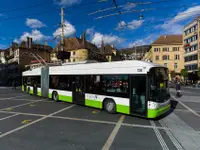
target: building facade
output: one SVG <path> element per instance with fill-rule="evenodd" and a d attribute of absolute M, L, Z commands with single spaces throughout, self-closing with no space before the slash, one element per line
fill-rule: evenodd
<path fill-rule="evenodd" d="M 83 36 L 80 38 L 76 37 L 66 38 L 64 40 L 64 51 L 69 52 L 70 52 L 70 58 L 65 60 L 65 62 L 80 62 L 90 60 L 94 60 L 100 62 L 104 62 L 108 61 L 103 53 L 101 53 L 100 49 L 96 47 L 96 45 L 91 43 L 86 40 L 86 33 L 84 32 Z M 54 62 L 59 61 L 56 56 L 56 54 L 61 48 L 61 44 L 59 43 L 55 48 L 53 52 L 51 54 L 51 61 Z"/>
<path fill-rule="evenodd" d="M 186 25 L 183 29 L 183 37 L 184 55 L 184 59 L 185 63 L 184 65 L 185 69 L 187 69 L 189 74 L 189 76 L 188 74 L 189 80 L 198 80 L 198 78 L 197 71 L 200 66 L 200 17 L 198 17 L 193 20 L 193 21 Z"/>
<path fill-rule="evenodd" d="M 158 64 L 168 67 L 169 71 L 175 71 L 178 75 L 184 67 L 184 53 L 182 41 L 182 35 L 161 35 L 157 40 L 152 43 L 151 54 L 151 61 Z"/>
<path fill-rule="evenodd" d="M 136 46 L 131 48 L 121 49 L 120 52 L 123 56 L 125 59 L 126 60 L 142 60 L 145 54 L 150 51 L 151 47 L 150 45 L 143 45 L 141 46 Z"/>
<path fill-rule="evenodd" d="M 27 41 L 19 44 L 15 43 L 11 43 L 13 44 L 7 49 L 2 52 L 2 50 L 0 53 L 2 58 L 2 56 L 4 56 L 5 64 L 0 66 L 1 67 L 0 69 L 1 79 L 3 79 L 4 83 L 0 83 L 3 85 L 11 85 L 13 81 L 14 80 L 18 82 L 20 85 L 21 81 L 21 75 L 24 70 L 26 70 L 26 67 L 30 68 L 31 65 L 34 65 L 38 63 L 40 64 L 46 62 L 50 62 L 50 54 L 52 50 L 52 47 L 45 45 L 38 44 L 32 43 L 32 39 L 31 38 L 27 38 Z"/>

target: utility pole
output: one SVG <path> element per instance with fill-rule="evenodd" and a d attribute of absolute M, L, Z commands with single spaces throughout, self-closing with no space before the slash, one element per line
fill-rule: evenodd
<path fill-rule="evenodd" d="M 61 34 L 61 51 L 64 51 L 64 30 L 65 26 L 64 21 L 64 14 L 65 16 L 64 12 L 64 8 L 62 6 L 61 11 L 61 31 L 62 29 Z"/>

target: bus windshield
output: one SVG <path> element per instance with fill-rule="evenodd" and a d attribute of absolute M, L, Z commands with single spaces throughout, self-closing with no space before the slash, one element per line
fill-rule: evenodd
<path fill-rule="evenodd" d="M 168 86 L 168 69 L 166 68 L 153 68 L 152 70 L 151 68 L 150 75 L 150 101 L 159 102 L 164 102 L 170 98 L 170 96 Z"/>

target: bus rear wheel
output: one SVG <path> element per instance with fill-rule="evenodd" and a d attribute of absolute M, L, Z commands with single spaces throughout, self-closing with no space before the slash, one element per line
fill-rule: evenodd
<path fill-rule="evenodd" d="M 54 91 L 52 94 L 52 99 L 57 102 L 58 100 L 59 102 L 59 98 L 57 97 L 59 97 L 57 92 Z"/>
<path fill-rule="evenodd" d="M 106 99 L 104 103 L 104 108 L 107 112 L 112 114 L 116 113 L 116 106 L 115 102 L 111 99 Z"/>

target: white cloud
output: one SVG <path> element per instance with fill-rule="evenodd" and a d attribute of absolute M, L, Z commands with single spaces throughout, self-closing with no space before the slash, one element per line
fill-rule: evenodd
<path fill-rule="evenodd" d="M 54 0 L 54 4 L 55 3 L 61 6 L 70 6 L 74 4 L 77 4 L 81 2 L 81 0 Z"/>
<path fill-rule="evenodd" d="M 91 36 L 91 42 L 98 46 L 99 47 L 101 46 L 102 40 L 102 38 L 105 44 L 109 44 L 113 45 L 117 47 L 124 42 L 124 39 L 119 37 L 115 35 L 109 34 L 104 34 L 97 32 L 96 31 L 93 35 L 89 35 Z"/>
<path fill-rule="evenodd" d="M 89 27 L 86 31 L 86 34 L 91 35 L 93 35 L 95 32 L 94 27 L 90 28 Z"/>
<path fill-rule="evenodd" d="M 39 31 L 40 30 L 34 29 L 36 30 L 32 30 L 31 33 L 27 32 L 24 32 L 22 36 L 18 39 L 15 39 L 14 42 L 21 43 L 19 42 L 26 41 L 28 36 L 29 37 L 30 37 L 34 40 L 32 41 L 37 41 L 38 42 L 43 40 L 47 40 L 51 38 L 50 36 L 46 36 Z"/>
<path fill-rule="evenodd" d="M 182 22 L 188 19 L 200 14 L 200 6 L 194 6 L 192 7 L 191 7 L 184 11 L 180 12 L 174 17 L 169 20 L 164 22 L 165 23 L 157 26 L 155 27 L 157 28 L 161 28 L 165 30 L 169 33 L 175 34 L 179 34 L 181 33 L 184 26 L 181 22 Z"/>
<path fill-rule="evenodd" d="M 67 21 L 65 21 L 65 24 L 64 35 L 68 37 L 69 36 L 73 35 L 76 31 L 75 27 Z M 56 37 L 60 35 L 61 35 L 61 33 L 62 29 L 60 28 L 58 28 L 53 34 L 54 37 Z"/>
<path fill-rule="evenodd" d="M 138 5 L 134 3 L 127 3 L 123 8 L 126 10 L 131 10 L 131 9 L 136 7 Z"/>
<path fill-rule="evenodd" d="M 131 48 L 135 46 L 148 45 L 152 43 L 157 37 L 156 34 L 151 34 L 149 35 L 143 39 L 140 39 L 135 41 L 131 43 L 129 43 L 128 47 Z"/>
<path fill-rule="evenodd" d="M 127 23 L 124 21 L 119 22 L 116 29 L 119 30 L 120 29 L 127 28 L 131 30 L 134 30 L 140 27 L 141 25 L 142 27 L 142 25 L 144 21 L 145 20 L 134 20 L 132 21 L 131 21 Z"/>
<path fill-rule="evenodd" d="M 26 21 L 26 25 L 30 27 L 31 28 L 36 28 L 34 29 L 39 28 L 45 27 L 47 26 L 40 21 L 36 19 L 31 19 L 27 18 Z"/>

